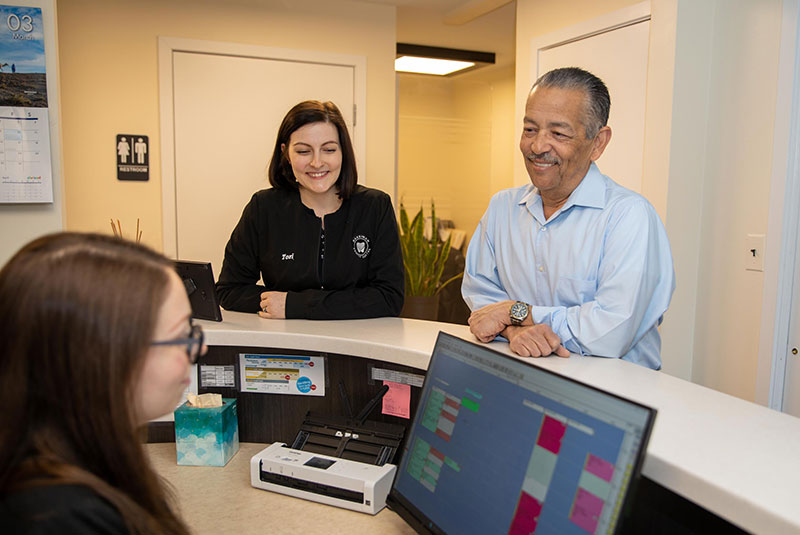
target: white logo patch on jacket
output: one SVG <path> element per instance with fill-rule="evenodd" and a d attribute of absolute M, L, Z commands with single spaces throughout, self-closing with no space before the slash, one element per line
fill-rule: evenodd
<path fill-rule="evenodd" d="M 355 254 L 360 258 L 366 258 L 370 251 L 370 245 L 369 240 L 366 236 L 358 235 L 353 238 L 353 249 Z"/>

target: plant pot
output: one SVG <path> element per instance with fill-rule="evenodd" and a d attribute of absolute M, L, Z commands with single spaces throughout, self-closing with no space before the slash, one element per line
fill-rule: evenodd
<path fill-rule="evenodd" d="M 439 294 L 432 296 L 410 296 L 406 295 L 403 307 L 400 314 L 401 317 L 436 321 L 438 316 Z"/>

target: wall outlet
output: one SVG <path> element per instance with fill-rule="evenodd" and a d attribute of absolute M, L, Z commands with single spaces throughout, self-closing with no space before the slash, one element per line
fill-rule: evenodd
<path fill-rule="evenodd" d="M 765 235 L 761 234 L 749 234 L 746 236 L 745 249 L 745 269 L 751 271 L 759 271 L 763 272 L 764 268 L 765 240 Z"/>

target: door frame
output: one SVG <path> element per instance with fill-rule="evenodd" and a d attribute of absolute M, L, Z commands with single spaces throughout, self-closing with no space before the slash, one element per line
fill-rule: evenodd
<path fill-rule="evenodd" d="M 765 266 L 755 400 L 776 410 L 783 410 L 784 388 L 792 330 L 792 315 L 800 315 L 800 304 L 795 297 L 798 289 L 794 282 L 800 274 L 800 266 L 797 261 L 800 225 L 800 86 L 800 7 L 798 0 L 784 0 L 782 10 L 782 21 L 773 148 Z"/>
<path fill-rule="evenodd" d="M 529 74 L 529 88 L 536 81 L 539 65 L 539 52 L 554 48 L 650 20 L 651 16 L 650 1 L 646 0 L 628 7 L 620 9 L 537 38 L 531 39 L 531 62 Z"/>
<path fill-rule="evenodd" d="M 354 74 L 353 144 L 356 156 L 357 169 L 366 169 L 366 121 L 359 118 L 358 110 L 366 110 L 366 74 L 367 62 L 364 56 L 350 55 L 308 50 L 282 48 L 160 36 L 158 42 L 160 132 L 162 196 L 162 244 L 164 255 L 174 258 L 177 253 L 177 227 L 174 118 L 173 54 L 178 52 L 201 53 L 215 55 L 269 59 L 293 62 L 312 63 L 352 67 Z M 360 177 L 359 181 L 366 185 L 367 181 Z"/>

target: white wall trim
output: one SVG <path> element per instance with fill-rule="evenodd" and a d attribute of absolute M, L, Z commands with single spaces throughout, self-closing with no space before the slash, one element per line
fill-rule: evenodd
<path fill-rule="evenodd" d="M 800 226 L 800 126 L 800 42 L 798 38 L 799 0 L 784 0 L 783 5 L 777 98 L 773 142 L 773 155 L 763 294 L 755 401 L 781 411 L 783 399 L 786 365 L 794 289 L 795 264 Z"/>
<path fill-rule="evenodd" d="M 352 67 L 354 72 L 354 99 L 357 109 L 353 134 L 353 140 L 357 169 L 366 170 L 366 128 L 367 92 L 366 85 L 367 57 L 318 51 L 281 48 L 159 36 L 158 42 L 160 131 L 161 139 L 162 208 L 163 220 L 162 226 L 163 252 L 167 257 L 175 257 L 177 250 L 177 225 L 175 165 L 173 59 L 174 52 L 189 52 L 295 61 Z M 369 185 L 362 175 L 358 181 Z"/>
<path fill-rule="evenodd" d="M 531 40 L 531 62 L 528 87 L 532 86 L 536 79 L 536 73 L 538 72 L 539 52 L 607 32 L 651 19 L 650 0 L 641 2 L 559 30 L 542 36 L 537 37 Z"/>

